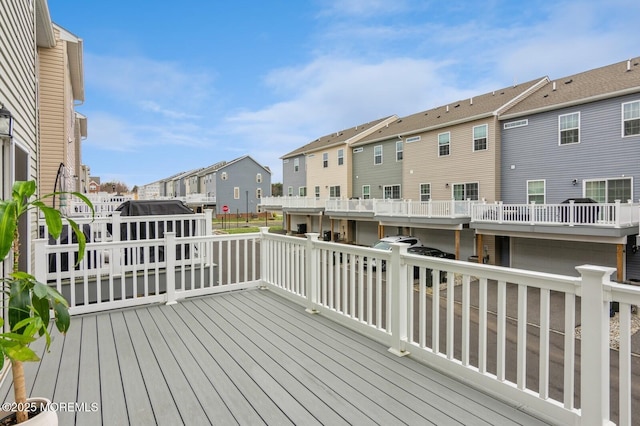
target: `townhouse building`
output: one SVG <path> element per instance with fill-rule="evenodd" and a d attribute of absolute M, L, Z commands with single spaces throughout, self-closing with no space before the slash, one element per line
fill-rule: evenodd
<path fill-rule="evenodd" d="M 350 146 L 360 139 L 388 125 L 398 118 L 394 115 L 382 118 L 323 136 L 282 157 L 283 161 L 283 184 L 285 193 L 290 197 L 295 196 L 294 187 L 298 188 L 298 196 L 303 197 L 299 204 L 290 205 L 284 213 L 285 227 L 288 233 L 293 229 L 300 233 L 314 230 L 318 232 L 327 232 L 327 238 L 351 241 L 353 237 L 347 222 L 340 218 L 332 218 L 325 215 L 325 205 L 319 200 L 347 198 L 352 197 L 352 162 Z M 306 183 L 312 183 L 309 188 Z M 265 206 L 267 209 L 274 206 Z"/>
<path fill-rule="evenodd" d="M 353 179 L 354 195 L 363 199 L 400 200 L 411 200 L 417 203 L 444 203 L 500 199 L 500 135 L 498 116 L 506 109 L 519 102 L 548 80 L 541 78 L 400 118 L 353 144 Z M 474 232 L 469 227 L 470 215 L 464 211 L 453 211 L 432 215 L 411 214 L 392 207 L 401 202 L 391 203 L 386 210 L 380 202 L 374 215 L 348 213 L 356 232 L 356 243 L 368 245 L 382 236 L 396 234 L 410 234 L 419 237 L 424 244 L 455 253 L 459 259 L 476 254 L 477 247 L 491 259 L 495 251 L 493 239 L 489 238 L 474 243 Z M 465 208 L 466 204 L 459 203 L 459 208 Z"/>
<path fill-rule="evenodd" d="M 84 102 L 83 53 L 83 40 L 60 26 L 52 24 L 54 40 L 53 46 L 38 47 L 39 97 L 39 130 L 40 134 L 39 165 L 39 187 L 46 193 L 61 191 L 81 191 L 81 142 L 87 135 L 87 120 L 85 116 L 75 111 L 75 104 Z M 63 196 L 59 201 L 62 206 L 66 201 Z M 55 204 L 57 199 L 53 198 L 48 201 Z"/>
<path fill-rule="evenodd" d="M 214 191 L 216 199 L 216 214 L 221 215 L 227 213 L 241 215 L 247 217 L 257 214 L 259 210 L 259 205 L 262 198 L 271 194 L 271 172 L 268 167 L 261 165 L 248 154 L 225 163 L 216 170 L 214 182 Z M 227 212 L 223 211 L 226 205 Z"/>
<path fill-rule="evenodd" d="M 616 267 L 618 280 L 640 279 L 640 257 L 637 253 L 638 215 L 639 208 L 637 202 L 640 186 L 640 58 L 633 59 L 550 81 L 500 116 L 502 136 L 501 174 L 503 206 L 496 210 L 478 209 L 472 226 L 478 234 L 495 236 L 501 242 L 500 265 L 573 275 L 577 275 L 574 265 L 590 263 Z M 497 221 L 493 211 L 502 216 Z"/>

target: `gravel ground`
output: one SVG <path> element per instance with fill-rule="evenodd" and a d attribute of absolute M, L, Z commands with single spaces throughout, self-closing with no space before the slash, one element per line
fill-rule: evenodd
<path fill-rule="evenodd" d="M 610 347 L 613 349 L 619 349 L 619 333 L 620 335 L 619 313 L 617 313 L 612 317 L 610 319 Z M 637 314 L 631 314 L 631 335 L 633 336 L 640 328 L 640 319 Z M 576 337 L 579 339 L 581 336 L 581 327 L 576 327 Z"/>

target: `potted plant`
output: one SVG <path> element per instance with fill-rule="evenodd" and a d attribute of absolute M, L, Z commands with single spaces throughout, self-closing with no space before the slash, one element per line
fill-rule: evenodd
<path fill-rule="evenodd" d="M 55 239 L 61 235 L 63 214 L 60 210 L 45 205 L 43 199 L 65 193 L 54 193 L 29 201 L 36 191 L 36 181 L 18 181 L 13 185 L 11 197 L 0 202 L 0 260 L 4 259 L 13 251 L 13 271 L 2 278 L 7 318 L 0 318 L 0 328 L 8 321 L 8 331 L 0 333 L 0 369 L 4 366 L 5 358 L 11 362 L 15 402 L 15 415 L 17 424 L 27 421 L 31 408 L 43 410 L 42 414 L 35 416 L 31 422 L 44 416 L 53 416 L 54 421 L 46 419 L 44 424 L 57 424 L 57 415 L 39 404 L 27 399 L 23 366 L 23 362 L 40 360 L 37 355 L 28 345 L 44 335 L 46 341 L 45 348 L 49 348 L 51 340 L 48 328 L 52 311 L 55 324 L 60 332 L 64 333 L 69 329 L 70 319 L 67 302 L 57 290 L 37 281 L 34 276 L 19 270 L 19 257 L 20 237 L 18 229 L 19 218 L 28 212 L 35 210 L 43 213 L 49 232 Z M 77 262 L 81 261 L 84 255 L 86 239 L 76 223 L 70 219 L 66 218 L 76 235 L 79 248 Z M 93 213 L 93 205 L 83 194 L 72 192 L 67 194 L 73 194 L 89 205 Z"/>

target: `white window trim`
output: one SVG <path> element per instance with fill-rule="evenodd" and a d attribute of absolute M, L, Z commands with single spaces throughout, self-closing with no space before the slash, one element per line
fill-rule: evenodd
<path fill-rule="evenodd" d="M 322 154 L 322 168 L 328 168 L 329 166 L 329 154 L 330 153 L 326 152 Z M 326 160 L 326 164 L 325 166 L 325 162 Z"/>
<path fill-rule="evenodd" d="M 361 194 L 363 199 L 370 199 L 371 197 L 371 186 L 369 185 L 363 185 Z M 368 188 L 368 194 L 366 194 L 368 197 L 369 198 L 365 198 L 365 192 L 365 188 Z"/>
<path fill-rule="evenodd" d="M 543 196 L 545 204 L 547 199 L 546 194 L 546 179 L 531 179 L 526 181 L 526 196 L 527 204 L 530 204 L 529 199 L 530 194 L 529 193 L 529 186 L 528 186 L 530 182 L 543 182 L 544 186 Z"/>
<path fill-rule="evenodd" d="M 402 199 L 402 188 L 401 184 L 390 184 L 388 185 L 383 185 L 382 189 L 383 199 L 396 199 L 396 198 L 385 198 L 386 188 L 389 188 L 398 187 L 399 191 L 399 198 L 397 198 L 398 199 Z"/>
<path fill-rule="evenodd" d="M 503 128 L 504 129 L 506 130 L 514 128 L 528 126 L 528 119 L 521 119 L 523 120 L 518 120 L 504 123 Z"/>
<path fill-rule="evenodd" d="M 419 142 L 421 140 L 421 136 L 415 136 L 407 138 L 406 137 L 405 141 L 408 145 L 410 143 Z"/>
<path fill-rule="evenodd" d="M 438 157 L 443 157 L 450 156 L 451 154 L 451 132 L 442 132 L 437 135 L 437 141 Z M 447 134 L 448 136 L 448 143 L 445 145 L 449 147 L 449 153 L 445 155 L 441 155 L 440 150 L 441 145 L 440 144 L 440 136 Z"/>
<path fill-rule="evenodd" d="M 234 199 L 240 199 L 240 188 L 238 187 L 234 187 Z"/>
<path fill-rule="evenodd" d="M 374 158 L 373 164 L 376 165 L 382 165 L 383 163 L 383 145 L 376 145 L 373 150 Z M 376 163 L 376 156 L 377 158 L 376 152 L 376 148 L 380 148 L 380 162 L 378 163 Z"/>
<path fill-rule="evenodd" d="M 572 112 L 573 113 L 562 114 L 558 116 L 558 146 L 569 146 L 579 144 L 581 141 L 582 136 L 581 127 L 581 115 L 580 111 Z M 578 114 L 578 141 L 576 142 L 561 144 L 562 139 L 561 134 L 562 134 L 561 123 L 561 118 L 568 116 L 575 115 Z M 569 128 L 564 130 L 570 130 Z"/>
<path fill-rule="evenodd" d="M 472 151 L 474 152 L 487 151 L 489 148 L 489 128 L 488 124 L 483 124 L 479 125 L 473 126 L 472 133 Z M 475 149 L 476 140 L 475 135 L 475 129 L 480 127 L 484 127 L 486 128 L 485 137 L 486 141 L 485 146 L 486 144 L 485 148 L 481 149 Z"/>
<path fill-rule="evenodd" d="M 340 166 L 344 165 L 345 164 L 344 159 L 344 149 L 338 149 L 337 152 L 337 165 Z M 342 163 L 341 161 L 342 159 Z"/>
<path fill-rule="evenodd" d="M 640 103 L 640 100 L 634 100 L 636 101 L 631 101 L 622 103 L 621 106 L 621 137 L 626 138 L 632 137 L 636 137 L 640 136 L 639 134 L 636 134 L 625 136 L 624 131 L 624 126 L 625 122 L 624 115 L 624 109 L 625 105 L 633 104 L 636 103 Z"/>
<path fill-rule="evenodd" d="M 428 185 L 429 189 L 429 197 L 430 201 L 432 199 L 431 192 L 431 183 L 420 183 L 419 186 L 418 196 L 419 196 L 421 203 L 422 201 L 422 195 L 423 195 L 421 190 L 423 185 Z"/>
<path fill-rule="evenodd" d="M 630 180 L 630 187 L 631 191 L 630 198 L 632 201 L 634 198 L 634 178 L 631 176 L 623 176 L 625 177 L 620 176 L 620 177 L 599 178 L 585 179 L 583 180 L 583 184 L 582 193 L 583 197 L 586 197 L 586 190 L 587 182 L 605 182 L 607 186 L 606 187 L 608 191 L 608 181 L 622 180 L 626 179 Z M 623 203 L 625 203 L 629 200 L 619 200 Z"/>
<path fill-rule="evenodd" d="M 395 148 L 396 154 L 395 156 L 396 162 L 400 162 L 403 161 L 404 155 L 404 145 L 403 141 L 396 141 Z M 398 159 L 398 154 L 401 153 L 402 153 L 402 159 Z M 401 150 L 398 150 L 398 144 L 401 144 Z"/>

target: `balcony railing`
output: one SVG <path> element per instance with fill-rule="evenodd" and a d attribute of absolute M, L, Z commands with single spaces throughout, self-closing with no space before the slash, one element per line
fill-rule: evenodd
<path fill-rule="evenodd" d="M 307 234 L 307 239 L 271 234 L 264 228 L 260 234 L 187 236 L 178 238 L 172 231 L 160 238 L 135 241 L 89 243 L 87 256 L 76 266 L 69 265 L 66 271 L 50 267 L 51 255 L 58 261 L 65 255 L 73 260 L 78 244 L 48 245 L 46 240 L 36 241 L 36 278 L 57 287 L 69 300 L 73 315 L 148 303 L 175 303 L 183 298 L 262 285 L 305 306 L 310 313 L 318 313 L 387 345 L 393 354 L 410 355 L 466 382 L 482 387 L 490 394 L 523 407 L 551 423 L 581 425 L 609 424 L 610 413 L 614 408 L 620 425 L 636 424 L 639 418 L 632 418 L 632 406 L 639 400 L 631 381 L 633 375 L 631 337 L 632 306 L 640 304 L 640 288 L 609 281 L 614 268 L 579 266 L 580 277 L 571 277 L 408 254 L 403 244 L 394 244 L 391 252 L 320 241 L 317 234 Z M 609 302 L 619 302 L 619 350 L 609 351 Z M 539 317 L 535 333 L 529 333 L 532 311 Z M 611 408 L 609 394 L 614 391 L 620 404 Z M 535 368 L 536 384 L 527 381 L 531 368 Z M 611 373 L 609 355 L 618 357 Z M 565 312 L 555 311 L 559 296 Z M 508 364 L 516 367 L 516 373 L 507 373 Z M 497 354 L 493 363 L 488 363 L 490 353 Z M 580 340 L 574 330 L 581 325 Z"/>
<path fill-rule="evenodd" d="M 640 204 L 635 204 L 630 201 L 624 204 L 619 201 L 612 203 L 576 203 L 572 201 L 565 204 L 504 204 L 500 202 L 492 204 L 480 203 L 472 205 L 471 222 L 478 222 L 504 224 L 549 225 L 561 225 L 570 226 L 585 225 L 616 228 L 637 225 L 640 219 Z"/>
<path fill-rule="evenodd" d="M 325 208 L 326 199 L 315 198 L 311 197 L 262 197 L 259 205 L 264 208 L 316 208 L 314 209 Z"/>

